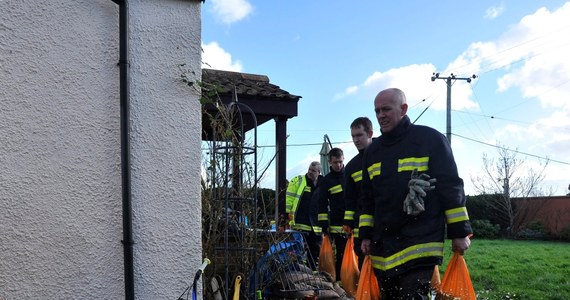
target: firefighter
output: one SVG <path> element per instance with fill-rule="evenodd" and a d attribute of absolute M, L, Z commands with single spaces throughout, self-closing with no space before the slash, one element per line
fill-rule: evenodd
<path fill-rule="evenodd" d="M 373 131 L 372 123 L 368 117 L 358 117 L 350 124 L 352 140 L 359 153 L 349 161 L 345 168 L 345 187 L 344 191 L 345 205 L 345 210 L 344 221 L 346 232 L 352 232 L 354 239 L 354 249 L 358 259 L 359 268 L 361 268 L 364 258 L 362 254 L 358 226 L 358 218 L 360 214 L 360 206 L 358 200 L 360 195 L 362 179 L 362 156 L 364 151 L 372 141 Z"/>
<path fill-rule="evenodd" d="M 328 160 L 330 167 L 330 171 L 323 179 L 318 188 L 318 199 L 319 207 L 318 220 L 324 234 L 329 234 L 332 243 L 335 245 L 335 258 L 336 278 L 339 279 L 343 257 L 347 240 L 346 234 L 343 229 L 345 209 L 345 205 L 343 189 L 344 183 L 344 156 L 343 151 L 339 148 L 332 148 L 327 155 Z"/>
<path fill-rule="evenodd" d="M 375 110 L 382 134 L 370 144 L 363 155 L 362 210 L 359 222 L 363 253 L 370 254 L 379 281 L 382 299 L 428 299 L 430 283 L 435 265 L 442 263 L 445 232 L 451 241 L 453 251 L 463 254 L 470 246 L 469 236 L 472 232 L 465 206 L 465 198 L 462 179 L 458 175 L 457 167 L 448 140 L 439 132 L 426 126 L 414 125 L 406 114 L 408 108 L 405 95 L 401 90 L 392 88 L 381 91 L 376 97 L 374 102 Z"/>
<path fill-rule="evenodd" d="M 321 174 L 321 163 L 314 161 L 310 164 L 306 174 L 297 176 L 291 179 L 288 185 L 286 195 L 286 212 L 288 215 L 290 227 L 302 233 L 304 237 L 308 251 L 308 262 L 311 269 L 316 270 L 321 244 L 322 238 L 321 234 L 323 230 L 318 225 L 317 216 L 318 204 L 314 195 L 320 181 L 323 177 Z"/>

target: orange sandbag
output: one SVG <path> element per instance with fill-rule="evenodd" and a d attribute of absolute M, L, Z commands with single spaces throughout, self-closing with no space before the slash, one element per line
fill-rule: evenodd
<path fill-rule="evenodd" d="M 358 262 L 357 257 L 354 251 L 354 239 L 351 235 L 346 244 L 342 263 L 341 268 L 341 280 L 344 289 L 349 295 L 354 296 L 357 291 L 357 286 L 359 279 L 360 272 L 358 266 Z"/>
<path fill-rule="evenodd" d="M 355 297 L 356 300 L 376 300 L 380 299 L 380 290 L 378 282 L 374 272 L 371 260 L 369 255 L 366 255 L 362 267 L 358 284 L 357 291 Z"/>
<path fill-rule="evenodd" d="M 434 290 L 438 290 L 440 287 L 441 283 L 441 279 L 438 265 L 435 265 L 434 270 L 431 281 L 431 286 Z"/>
<path fill-rule="evenodd" d="M 462 255 L 454 252 L 445 272 L 440 288 L 438 291 L 436 299 L 446 300 L 449 299 L 476 300 L 476 295 L 474 291 L 466 263 Z"/>
<path fill-rule="evenodd" d="M 334 283 L 336 280 L 336 272 L 334 255 L 331 241 L 329 235 L 325 234 L 323 237 L 320 251 L 319 256 L 318 270 L 329 273 L 332 277 Z"/>

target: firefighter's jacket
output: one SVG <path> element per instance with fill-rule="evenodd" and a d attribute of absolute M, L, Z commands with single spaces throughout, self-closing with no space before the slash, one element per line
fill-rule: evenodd
<path fill-rule="evenodd" d="M 322 229 L 318 225 L 317 218 L 318 204 L 315 196 L 313 197 L 317 187 L 313 185 L 313 182 L 305 175 L 300 175 L 291 179 L 288 185 L 286 195 L 286 212 L 294 217 L 293 218 L 290 223 L 292 229 L 296 230 L 321 233 Z M 319 175 L 317 186 L 323 177 Z"/>
<path fill-rule="evenodd" d="M 327 174 L 319 184 L 318 193 L 318 200 L 319 206 L 318 215 L 318 219 L 320 227 L 324 227 L 328 225 L 330 233 L 343 233 L 342 227 L 344 223 L 345 205 L 343 189 L 344 183 L 344 168 L 337 172 L 331 168 L 329 174 Z"/>
<path fill-rule="evenodd" d="M 353 236 L 358 239 L 359 235 L 358 224 L 360 213 L 359 197 L 361 193 L 362 173 L 362 159 L 364 151 L 360 151 L 355 157 L 353 157 L 345 167 L 345 180 L 344 178 L 345 186 L 344 191 L 345 205 L 344 224 L 353 229 Z"/>
<path fill-rule="evenodd" d="M 383 134 L 369 145 L 363 156 L 362 209 L 360 220 L 360 239 L 371 239 L 371 256 L 374 268 L 380 270 L 382 274 L 388 277 L 402 273 L 412 268 L 423 266 L 432 266 L 442 262 L 445 231 L 448 238 L 463 238 L 472 233 L 471 227 L 465 206 L 465 197 L 463 187 L 463 181 L 458 175 L 457 167 L 448 140 L 439 132 L 429 127 L 412 124 L 407 116 L 405 116 L 391 132 Z M 417 216 L 409 216 L 403 210 L 403 203 L 409 191 L 408 184 L 413 169 L 437 179 L 434 190 L 428 191 L 425 199 L 425 211 Z"/>

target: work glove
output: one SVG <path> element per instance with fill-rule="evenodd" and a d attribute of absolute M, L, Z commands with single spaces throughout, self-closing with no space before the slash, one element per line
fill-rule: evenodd
<path fill-rule="evenodd" d="M 425 211 L 424 198 L 427 194 L 426 192 L 434 189 L 435 188 L 434 184 L 437 180 L 434 178 L 430 178 L 430 176 L 426 174 L 422 174 L 418 175 L 417 169 L 413 169 L 415 170 L 412 172 L 410 181 L 408 182 L 409 192 L 404 201 L 403 210 L 409 215 L 416 216 Z"/>

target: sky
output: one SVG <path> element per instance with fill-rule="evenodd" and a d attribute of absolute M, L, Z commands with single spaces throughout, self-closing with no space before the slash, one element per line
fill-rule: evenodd
<path fill-rule="evenodd" d="M 368 0 L 349 2 L 345 1 L 245 0 L 206 0 L 202 7 L 202 67 L 269 76 L 270 82 L 301 98 L 298 104 L 298 116 L 287 121 L 287 178 L 306 173 L 309 163 L 318 159 L 324 135 L 328 136 L 334 146 L 344 150 L 346 163 L 358 152 L 351 141 L 350 124 L 356 117 L 365 116 L 373 120 L 374 136 L 381 135 L 372 104 L 377 93 L 385 88 L 398 87 L 406 93 L 409 108 L 408 115 L 415 123 L 432 127 L 446 135 L 447 88 L 446 78 L 452 74 L 459 78 L 477 77 L 469 82 L 463 79 L 453 80 L 451 90 L 451 144 L 460 176 L 464 179 L 466 195 L 477 195 L 472 179 L 483 174 L 483 155 L 498 157 L 498 145 L 515 151 L 518 159 L 524 160 L 525 169 L 536 170 L 548 159 L 545 179 L 538 188 L 556 195 L 566 195 L 570 182 L 570 19 L 570 2 L 529 0 L 481 1 L 386 1 Z M 272 161 L 275 151 L 275 122 L 270 121 L 257 128 L 258 160 L 259 177 L 263 171 L 261 187 L 275 189 L 275 167 Z M 441 79 L 431 80 L 433 73 L 439 73 Z"/>

